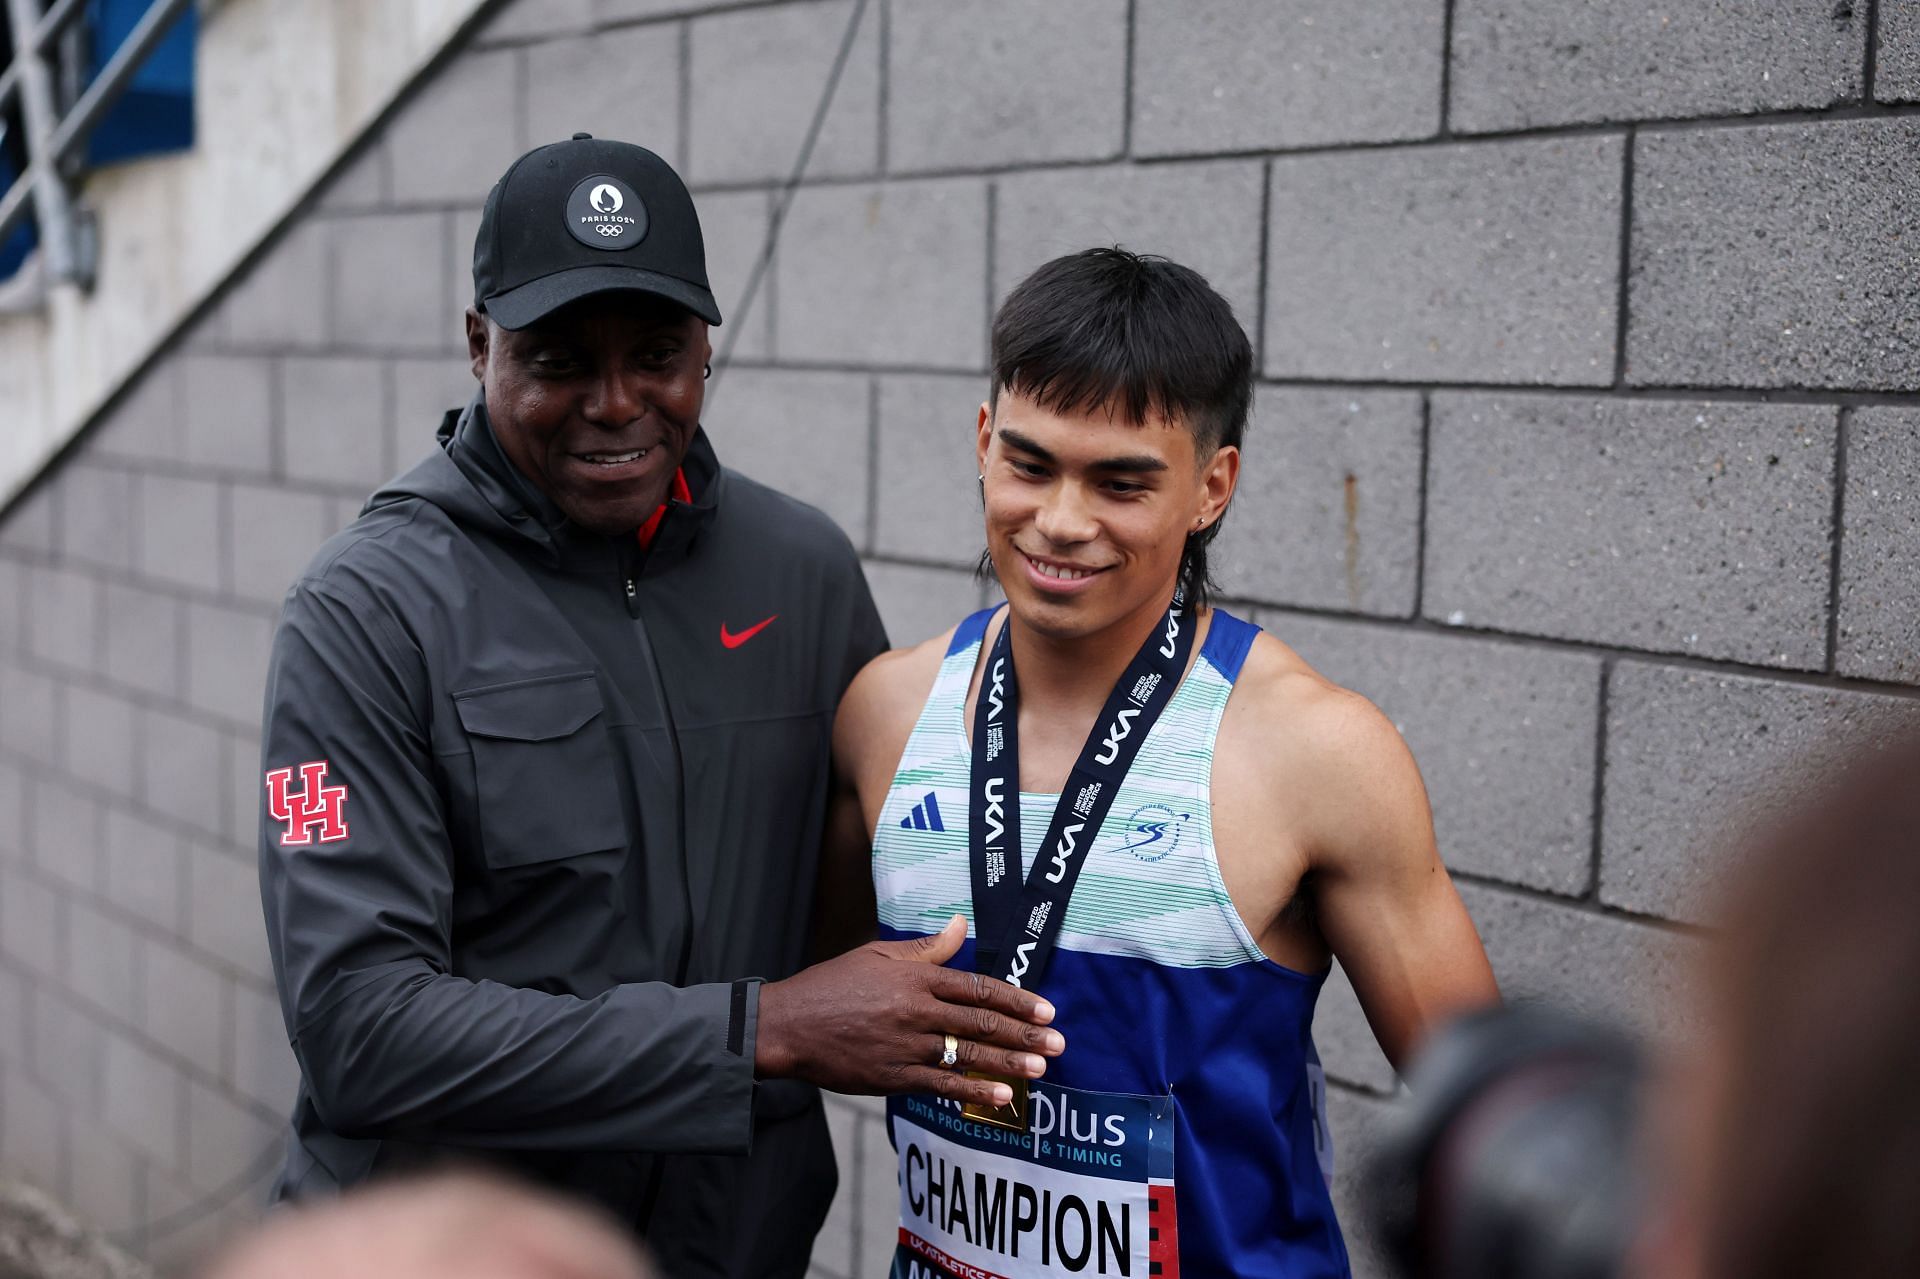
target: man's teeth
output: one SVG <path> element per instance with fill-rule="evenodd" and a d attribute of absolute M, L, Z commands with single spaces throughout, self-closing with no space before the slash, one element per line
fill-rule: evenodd
<path fill-rule="evenodd" d="M 619 464 L 636 460 L 644 456 L 650 450 L 642 449 L 621 453 L 596 453 L 581 455 L 587 461 L 598 464 Z"/>
<path fill-rule="evenodd" d="M 1078 580 L 1092 575 L 1091 571 L 1079 570 L 1053 565 L 1036 560 L 1030 560 L 1034 565 L 1041 575 L 1064 580 Z"/>

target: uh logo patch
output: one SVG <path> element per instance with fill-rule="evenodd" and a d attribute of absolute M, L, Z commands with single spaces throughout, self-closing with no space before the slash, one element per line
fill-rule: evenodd
<path fill-rule="evenodd" d="M 1179 1263 L 1173 1168 L 1175 1123 L 1171 1097 L 1091 1092 L 1034 1081 L 1029 1092 L 1030 1131 L 1022 1133 L 973 1121 L 955 1103 L 928 1096 L 894 1097 L 888 1102 L 890 1128 L 899 1163 L 901 1227 L 890 1279 L 1049 1279 L 1067 1275 L 1177 1279 Z"/>
<path fill-rule="evenodd" d="M 329 765 L 326 760 L 298 764 L 300 788 L 297 792 L 291 789 L 294 767 L 271 770 L 266 773 L 267 808 L 270 818 L 286 825 L 280 840 L 281 847 L 295 847 L 346 840 L 350 834 L 344 811 L 349 789 L 344 785 L 325 785 Z"/>

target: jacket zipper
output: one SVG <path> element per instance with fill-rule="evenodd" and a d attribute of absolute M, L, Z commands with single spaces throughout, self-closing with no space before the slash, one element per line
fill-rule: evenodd
<path fill-rule="evenodd" d="M 695 918 L 687 844 L 684 759 L 658 659 L 640 612 L 637 590 L 637 572 L 629 568 L 624 577 L 624 594 L 629 617 L 635 621 L 647 669 L 652 678 L 674 762 L 676 834 L 681 865 L 685 924 L 675 981 L 675 987 L 685 988 L 690 967 Z M 638 1229 L 643 1238 L 648 1234 L 664 1174 L 665 1155 L 653 1154 L 638 1212 Z"/>
<path fill-rule="evenodd" d="M 686 923 L 675 979 L 676 986 L 685 986 L 689 975 L 695 919 L 687 841 L 684 758 L 658 657 L 640 612 L 637 595 L 637 577 L 630 572 L 624 583 L 629 615 L 640 624 L 637 628 L 646 657 L 645 665 L 652 678 L 656 695 L 659 702 L 675 767 L 675 797 L 676 833 L 682 870 L 683 902 Z"/>

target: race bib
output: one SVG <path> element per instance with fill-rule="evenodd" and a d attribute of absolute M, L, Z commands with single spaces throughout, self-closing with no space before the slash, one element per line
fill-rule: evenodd
<path fill-rule="evenodd" d="M 1020 1134 L 968 1119 L 957 1104 L 922 1095 L 890 1099 L 889 1122 L 898 1160 L 901 1226 L 892 1279 L 1049 1279 L 1054 1276 L 1131 1276 L 1177 1279 L 1178 1255 L 1174 1189 L 1174 1118 L 1172 1097 L 1088 1092 L 1035 1082 L 1030 1087 L 1031 1131 Z"/>

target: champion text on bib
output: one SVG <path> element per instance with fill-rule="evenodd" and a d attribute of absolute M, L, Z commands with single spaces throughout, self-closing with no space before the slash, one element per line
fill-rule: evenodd
<path fill-rule="evenodd" d="M 1031 1131 L 1016 1133 L 968 1119 L 957 1104 L 926 1096 L 896 1097 L 889 1102 L 889 1121 L 899 1165 L 901 1227 L 892 1279 L 1050 1279 L 1055 1276 L 1178 1276 L 1174 1183 L 1174 1111 L 1171 1097 L 1091 1092 L 1034 1082 L 1030 1092 Z"/>

